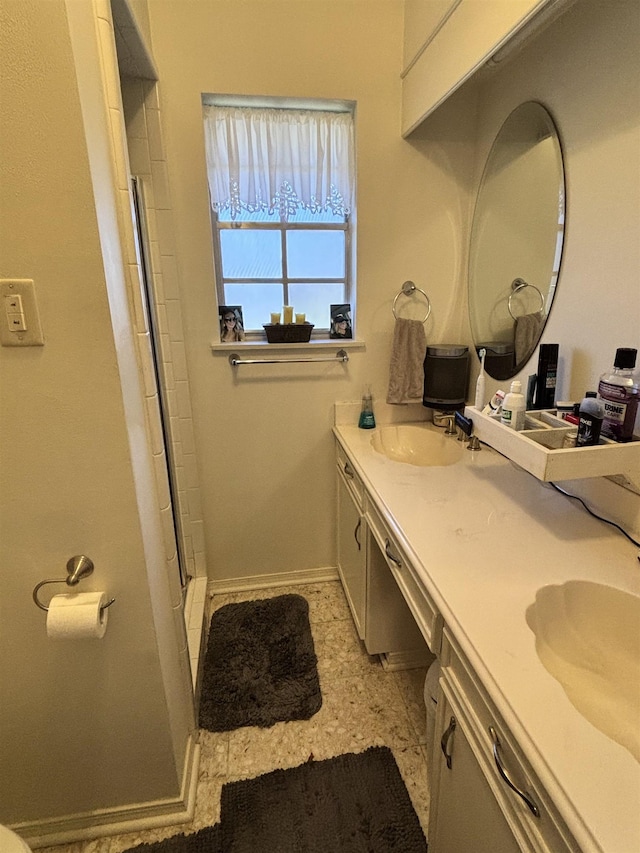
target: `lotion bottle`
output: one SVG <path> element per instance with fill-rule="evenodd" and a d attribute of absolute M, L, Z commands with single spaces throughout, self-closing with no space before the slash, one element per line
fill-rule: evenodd
<path fill-rule="evenodd" d="M 501 423 L 510 428 L 519 431 L 524 428 L 525 420 L 525 399 L 522 390 L 521 382 L 515 379 L 511 384 L 509 393 L 505 396 L 502 407 Z"/>

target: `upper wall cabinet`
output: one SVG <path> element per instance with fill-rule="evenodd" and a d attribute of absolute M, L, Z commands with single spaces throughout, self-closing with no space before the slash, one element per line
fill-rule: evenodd
<path fill-rule="evenodd" d="M 545 26 L 570 6 L 576 0 L 405 0 L 403 88 L 402 93 L 402 135 L 406 137 L 435 109 L 482 66 L 497 55 L 513 40 L 514 44 Z"/>

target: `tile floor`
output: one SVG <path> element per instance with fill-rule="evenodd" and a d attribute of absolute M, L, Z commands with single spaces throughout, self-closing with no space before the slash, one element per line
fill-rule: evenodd
<path fill-rule="evenodd" d="M 224 782 L 256 776 L 276 768 L 294 767 L 308 760 L 311 755 L 319 761 L 346 752 L 359 752 L 371 746 L 390 746 L 426 835 L 429 805 L 426 762 L 426 722 L 423 692 L 426 669 L 390 672 L 383 669 L 378 658 L 368 656 L 357 636 L 340 583 L 336 581 L 214 596 L 212 611 L 230 602 L 271 597 L 287 593 L 297 593 L 306 597 L 310 607 L 310 619 L 317 657 L 323 703 L 319 712 L 307 721 L 279 723 L 268 729 L 249 727 L 223 733 L 200 732 L 202 750 L 195 817 L 190 823 L 146 831 L 40 849 L 40 853 L 119 853 L 144 842 L 149 843 L 177 834 L 194 832 L 218 821 L 220 792 Z"/>

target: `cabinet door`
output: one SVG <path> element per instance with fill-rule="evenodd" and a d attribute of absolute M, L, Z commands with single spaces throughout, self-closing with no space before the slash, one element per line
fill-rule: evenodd
<path fill-rule="evenodd" d="M 530 21 L 532 30 L 536 23 L 535 14 L 546 6 L 559 11 L 567 8 L 569 3 L 564 2 L 555 4 L 547 0 L 452 0 L 448 7 L 436 0 L 428 14 L 429 19 L 434 12 L 441 15 L 439 24 L 443 24 L 432 40 L 427 40 L 425 49 L 414 54 L 415 61 L 404 77 L 402 96 L 402 134 L 405 138 L 434 110 L 485 64 L 497 50 L 504 46 L 511 37 Z M 428 20 L 421 8 L 424 4 L 412 2 L 408 7 L 411 15 L 410 20 Z M 408 54 L 416 50 L 416 42 L 410 39 L 407 49 Z"/>
<path fill-rule="evenodd" d="M 466 850 L 475 853 L 520 853 L 520 848 L 472 750 L 459 717 L 455 715 L 441 690 L 439 694 L 437 737 L 433 752 L 435 766 L 434 779 L 434 790 L 432 794 L 429 839 L 429 853 L 461 853 Z"/>
<path fill-rule="evenodd" d="M 360 639 L 364 639 L 365 633 L 366 584 L 365 535 L 365 522 L 341 475 L 338 475 L 338 568 L 345 593 Z"/>

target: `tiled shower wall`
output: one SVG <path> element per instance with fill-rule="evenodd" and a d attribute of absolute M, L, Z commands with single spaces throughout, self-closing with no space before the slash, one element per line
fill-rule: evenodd
<path fill-rule="evenodd" d="M 157 82 L 128 77 L 120 78 L 131 173 L 142 182 L 150 249 L 153 296 L 157 311 L 157 320 L 160 331 L 160 355 L 158 368 L 165 391 L 170 417 L 168 426 L 178 489 L 177 502 L 187 573 L 194 577 L 205 579 L 207 575 L 199 482 L 196 461 L 189 383 L 186 364 L 182 318 L 178 287 L 178 273 L 174 247 L 172 213 L 160 119 Z"/>

